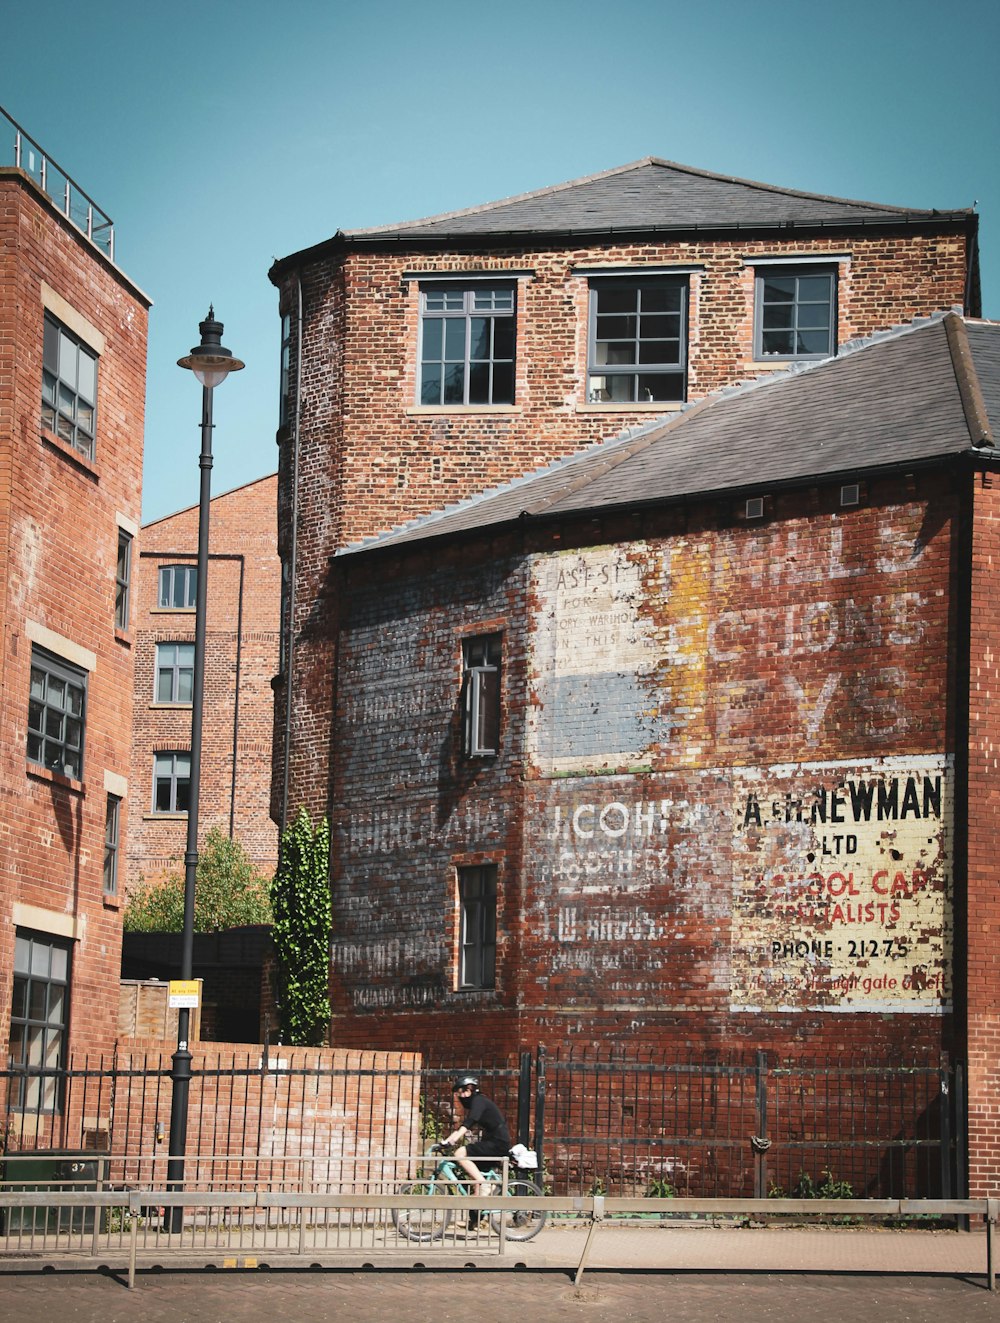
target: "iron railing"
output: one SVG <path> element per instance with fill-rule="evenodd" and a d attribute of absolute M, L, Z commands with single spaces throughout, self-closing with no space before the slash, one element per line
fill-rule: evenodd
<path fill-rule="evenodd" d="M 81 232 L 114 261 L 114 226 L 110 218 L 69 175 L 58 166 L 22 128 L 0 106 L 0 165 L 12 165 L 29 175 L 54 204 Z"/>
<path fill-rule="evenodd" d="M 308 1065 L 268 1047 L 203 1060 L 193 1070 L 188 1135 L 188 1175 L 197 1180 L 200 1158 L 236 1152 L 285 1158 L 408 1152 L 449 1132 L 455 1124 L 451 1086 L 455 1073 L 472 1070 L 509 1119 L 513 1139 L 539 1151 L 546 1187 L 557 1194 L 663 1198 L 756 1197 L 962 1198 L 967 1193 L 964 1085 L 962 1067 L 938 1063 L 838 1065 L 774 1062 L 761 1052 L 747 1059 L 678 1061 L 647 1054 L 535 1053 L 457 1066 L 431 1060 L 397 1067 Z M 161 1156 L 171 1088 L 169 1057 L 129 1055 L 125 1064 L 117 1058 L 87 1058 L 56 1071 L 10 1069 L 0 1072 L 0 1101 L 8 1152 L 44 1149 L 134 1155 L 150 1160 Z M 18 1098 L 61 1097 L 60 1111 L 22 1110 Z"/>

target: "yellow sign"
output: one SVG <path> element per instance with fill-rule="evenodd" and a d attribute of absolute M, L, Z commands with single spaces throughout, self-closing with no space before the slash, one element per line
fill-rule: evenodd
<path fill-rule="evenodd" d="M 196 1008 L 200 1002 L 198 994 L 199 980 L 169 980 L 168 1004 L 170 1008 Z"/>

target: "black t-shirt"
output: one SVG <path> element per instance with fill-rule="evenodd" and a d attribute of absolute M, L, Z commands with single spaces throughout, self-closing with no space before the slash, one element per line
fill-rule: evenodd
<path fill-rule="evenodd" d="M 493 1101 L 481 1094 L 474 1094 L 465 1110 L 464 1125 L 471 1127 L 478 1127 L 481 1131 L 483 1141 L 501 1146 L 505 1153 L 513 1144 L 504 1116 Z"/>

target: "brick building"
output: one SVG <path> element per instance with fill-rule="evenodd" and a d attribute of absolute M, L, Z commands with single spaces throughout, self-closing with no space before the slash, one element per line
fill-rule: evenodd
<path fill-rule="evenodd" d="M 996 1193 L 1000 914 L 995 863 L 998 617 L 994 584 L 1000 514 L 1000 326 L 946 314 L 876 337 L 834 357 L 721 395 L 334 558 L 336 668 L 332 757 L 335 1041 L 443 1043 L 477 1052 L 535 1044 L 645 1046 L 712 1056 L 742 1048 L 829 1061 L 967 1061 L 972 1194 Z"/>
<path fill-rule="evenodd" d="M 203 742 L 199 824 L 203 835 L 214 827 L 239 840 L 262 873 L 271 875 L 277 858 L 277 835 L 269 814 L 273 698 L 271 685 L 278 668 L 279 565 L 276 546 L 276 474 L 216 496 L 211 503 Z M 136 569 L 135 680 L 132 774 L 139 802 L 131 818 L 126 848 L 130 881 L 182 873 L 187 829 L 197 564 L 198 505 L 142 526 L 142 551 Z"/>
<path fill-rule="evenodd" d="M 870 352 L 841 358 L 846 345 L 932 313 L 979 314 L 977 220 L 972 212 L 921 211 L 803 194 L 650 160 L 527 196 L 395 227 L 343 233 L 274 265 L 283 339 L 283 410 L 279 432 L 279 547 L 288 589 L 282 620 L 290 625 L 277 687 L 273 814 L 304 804 L 332 816 L 335 1041 L 506 1049 L 542 1042 L 791 1049 L 807 1040 L 820 1056 L 855 1048 L 897 1058 L 963 1048 L 950 1005 L 965 976 L 935 967 L 916 1012 L 833 983 L 805 1010 L 800 962 L 783 1011 L 780 978 L 748 956 L 733 966 L 733 913 L 741 933 L 767 929 L 732 877 L 748 878 L 753 819 L 721 846 L 718 829 L 739 789 L 747 805 L 821 801 L 830 815 L 843 813 L 828 767 L 851 774 L 862 797 L 922 795 L 941 823 L 963 821 L 952 765 L 965 747 L 954 702 L 919 718 L 917 694 L 950 694 L 942 678 L 961 671 L 957 619 L 972 582 L 950 579 L 945 545 L 959 555 L 950 534 L 911 572 L 899 547 L 937 527 L 909 526 L 934 491 L 905 443 L 883 448 L 869 426 L 835 427 L 822 444 L 804 444 L 795 426 L 796 466 L 785 464 L 784 441 L 757 415 L 751 438 L 700 462 L 695 450 L 677 484 L 649 512 L 632 488 L 608 514 L 576 510 L 567 529 L 523 475 L 611 438 L 642 451 L 661 431 L 672 439 L 722 414 L 717 392 L 781 373 L 772 386 L 745 391 L 746 406 L 769 412 L 785 390 L 815 431 L 827 405 L 813 400 L 802 382 L 834 383 L 836 423 Z M 481 502 L 469 507 L 483 538 L 431 520 L 426 541 L 393 560 L 389 547 L 341 555 L 412 518 L 513 481 L 496 527 Z M 543 549 L 582 548 L 562 587 L 584 620 L 541 578 Z M 865 653 L 832 675 L 807 664 L 833 630 Z M 591 624 L 622 652 L 592 673 L 583 637 Z M 745 528 L 730 487 L 759 502 L 770 542 Z M 796 584 L 837 587 L 835 622 L 820 611 L 835 595 L 803 596 Z M 900 670 L 914 715 L 894 730 Z M 534 649 L 549 648 L 554 668 L 543 696 Z M 928 640 L 896 664 L 897 643 L 912 629 Z M 927 624 L 906 615 L 912 594 L 928 596 Z M 887 606 L 876 583 L 884 573 L 904 579 Z M 883 846 L 845 830 L 867 860 Z M 840 505 L 841 488 L 859 487 L 858 506 Z M 944 827 L 921 847 L 937 857 Z M 952 958 L 943 932 L 934 959 Z M 880 511 L 902 506 L 881 532 Z"/>
<path fill-rule="evenodd" d="M 106 1049 L 115 1038 L 121 939 L 121 849 L 132 795 L 129 777 L 134 620 L 131 579 L 140 516 L 148 299 L 113 261 L 113 230 L 107 216 L 1 111 L 8 156 L 0 162 L 0 529 L 3 635 L 0 644 L 0 795 L 0 1030 L 14 1065 L 59 1065 L 75 1045 Z M 52 1110 L 48 1089 L 22 1080 L 6 1105 L 40 1115 Z"/>
<path fill-rule="evenodd" d="M 286 570 L 285 612 L 294 622 L 275 692 L 275 760 L 272 812 L 277 822 L 302 804 L 326 810 L 334 657 L 327 590 L 328 559 L 337 549 L 523 473 L 734 383 L 801 359 L 821 357 L 854 338 L 954 305 L 979 315 L 977 217 L 971 211 L 924 211 L 809 195 L 648 159 L 593 177 L 470 210 L 389 227 L 343 232 L 272 266 L 282 322 L 282 403 L 279 431 L 279 553 Z"/>

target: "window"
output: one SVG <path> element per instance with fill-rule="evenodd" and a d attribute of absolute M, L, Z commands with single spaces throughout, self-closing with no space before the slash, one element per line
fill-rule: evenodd
<path fill-rule="evenodd" d="M 687 281 L 673 277 L 651 277 L 644 279 L 600 279 L 592 282 L 590 300 L 588 398 L 590 402 L 638 403 L 655 401 L 680 402 L 686 398 L 686 331 Z"/>
<path fill-rule="evenodd" d="M 497 870 L 495 865 L 459 869 L 460 930 L 459 957 L 459 987 L 463 989 L 488 989 L 495 987 Z"/>
<path fill-rule="evenodd" d="M 42 424 L 88 459 L 94 459 L 95 423 L 97 392 L 97 355 L 53 317 L 46 312 L 44 326 L 42 411 Z"/>
<path fill-rule="evenodd" d="M 291 319 L 289 314 L 284 314 L 281 319 L 280 370 L 279 405 L 279 426 L 289 421 L 290 413 L 290 363 L 291 341 Z"/>
<path fill-rule="evenodd" d="M 197 567 L 193 565 L 168 565 L 160 568 L 158 582 L 158 607 L 169 609 L 194 609 L 196 604 L 197 582 Z"/>
<path fill-rule="evenodd" d="M 835 271 L 806 267 L 777 267 L 758 268 L 756 277 L 754 354 L 757 359 L 778 358 L 792 359 L 829 357 L 834 351 L 835 299 Z"/>
<path fill-rule="evenodd" d="M 108 793 L 106 807 L 106 821 L 103 884 L 104 896 L 116 897 L 118 889 L 118 857 L 121 798 Z"/>
<path fill-rule="evenodd" d="M 195 645 L 191 643 L 162 643 L 156 645 L 155 698 L 156 703 L 191 704 L 193 700 L 193 685 Z"/>
<path fill-rule="evenodd" d="M 153 813 L 187 813 L 189 808 L 190 792 L 191 759 L 189 752 L 161 752 L 154 755 Z"/>
<path fill-rule="evenodd" d="M 495 634 L 466 639 L 463 648 L 464 730 L 464 752 L 470 756 L 496 755 L 499 747 L 500 723 L 500 672 L 502 635 Z"/>
<path fill-rule="evenodd" d="M 119 528 L 116 571 L 115 627 L 123 631 L 128 629 L 129 622 L 131 562 L 132 535 Z"/>
<path fill-rule="evenodd" d="M 421 288 L 420 367 L 419 402 L 424 405 L 490 405 L 514 403 L 515 294 L 513 285 L 478 283 L 465 288 L 453 284 Z"/>
<path fill-rule="evenodd" d="M 27 761 L 76 779 L 82 779 L 86 689 L 86 672 L 38 647 L 32 647 L 27 743 Z"/>
<path fill-rule="evenodd" d="M 64 1064 L 68 1017 L 68 1000 L 70 973 L 69 943 L 19 929 L 15 936 L 14 975 L 9 1047 L 11 1064 L 15 1068 L 53 1071 L 52 1075 L 29 1075 L 13 1086 L 17 1108 L 49 1112 L 59 1110 L 62 1092 L 56 1071 Z"/>

